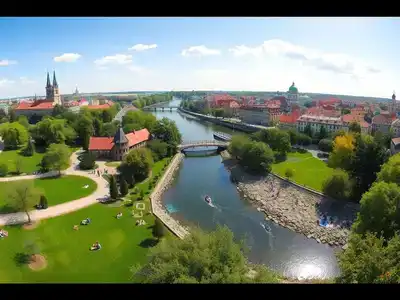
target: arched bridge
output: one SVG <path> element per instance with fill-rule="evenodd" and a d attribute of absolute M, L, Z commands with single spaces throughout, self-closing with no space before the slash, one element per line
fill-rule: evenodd
<path fill-rule="evenodd" d="M 153 106 L 143 107 L 142 110 L 151 110 L 155 111 L 160 110 L 165 111 L 163 110 L 168 110 L 172 111 L 173 109 L 177 109 L 180 107 L 178 106 L 170 106 L 167 105 L 163 106 Z"/>
<path fill-rule="evenodd" d="M 221 141 L 211 140 L 202 140 L 200 141 L 191 141 L 185 142 L 178 146 L 178 149 L 181 151 L 191 148 L 202 147 L 217 147 L 221 149 L 225 149 L 228 147 L 229 143 Z"/>

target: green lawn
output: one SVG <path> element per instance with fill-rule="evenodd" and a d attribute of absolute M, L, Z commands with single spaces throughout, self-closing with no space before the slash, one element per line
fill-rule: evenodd
<path fill-rule="evenodd" d="M 95 181 L 83 176 L 68 175 L 57 178 L 52 178 L 31 180 L 36 188 L 43 192 L 48 200 L 48 205 L 51 206 L 82 198 L 91 194 L 97 189 L 97 185 Z M 8 208 L 4 208 L 5 200 L 9 191 L 9 187 L 13 188 L 14 184 L 18 184 L 18 181 L 12 183 L 8 182 L 0 182 L 0 213 L 9 212 Z M 88 185 L 86 189 L 83 186 Z"/>
<path fill-rule="evenodd" d="M 286 169 L 291 168 L 294 170 L 294 176 L 290 179 L 301 185 L 305 185 L 309 187 L 318 191 L 322 191 L 322 184 L 324 180 L 332 174 L 333 169 L 329 168 L 326 163 L 312 156 L 312 154 L 308 152 L 304 153 L 294 152 L 292 153 L 288 153 L 287 160 L 283 162 L 272 165 L 272 171 L 280 176 L 285 177 L 285 173 Z"/>
<path fill-rule="evenodd" d="M 154 216 L 145 214 L 143 219 L 147 222 L 147 226 L 135 226 L 136 219 L 131 216 L 131 212 L 134 207 L 114 207 L 110 204 L 95 204 L 89 207 L 70 214 L 42 221 L 36 229 L 28 231 L 16 226 L 4 228 L 9 231 L 9 236 L 0 240 L 0 252 L 3 256 L 0 260 L 0 282 L 91 282 L 104 283 L 129 282 L 131 277 L 130 268 L 136 264 L 145 262 L 149 246 L 153 240 L 151 227 L 154 223 Z M 24 251 L 24 245 L 33 240 L 39 247 L 42 254 L 46 256 L 48 263 L 47 269 L 37 272 L 33 272 L 25 265 L 17 266 L 16 255 Z M 79 224 L 81 220 L 88 217 L 92 219 L 92 223 L 87 226 L 80 226 L 78 231 L 73 230 L 73 226 Z M 152 176 L 160 174 L 165 160 L 154 164 Z M 89 251 L 89 247 L 98 240 L 103 248 L 99 251 Z M 141 189 L 147 189 L 149 180 L 137 185 Z M 122 219 L 117 220 L 114 216 L 119 212 L 123 213 Z M 150 210 L 150 201 L 145 199 L 146 211 Z"/>
<path fill-rule="evenodd" d="M 35 152 L 33 156 L 29 157 L 24 156 L 20 154 L 20 149 L 16 150 L 8 150 L 0 152 L 0 164 L 8 164 L 8 171 L 12 174 L 16 172 L 16 166 L 15 162 L 20 159 L 21 168 L 21 172 L 24 173 L 30 174 L 40 169 L 39 165 L 45 152 L 43 151 Z M 72 153 L 79 149 L 78 147 L 70 147 Z"/>
<path fill-rule="evenodd" d="M 33 156 L 29 157 L 24 156 L 19 154 L 21 150 L 8 150 L 0 153 L 0 164 L 7 164 L 9 173 L 16 173 L 15 161 L 20 159 L 21 167 L 21 172 L 30 174 L 40 169 L 39 164 L 41 161 L 44 153 L 35 152 Z"/>
<path fill-rule="evenodd" d="M 117 167 L 122 163 L 119 161 L 112 161 L 110 162 L 106 162 L 105 165 L 111 167 Z"/>

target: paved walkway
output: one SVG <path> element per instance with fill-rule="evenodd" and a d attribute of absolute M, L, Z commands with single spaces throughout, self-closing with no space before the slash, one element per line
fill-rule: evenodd
<path fill-rule="evenodd" d="M 67 170 L 60 172 L 64 175 L 74 175 L 87 177 L 93 180 L 97 183 L 97 188 L 94 193 L 86 197 L 50 207 L 44 210 L 35 210 L 30 212 L 31 219 L 35 221 L 54 217 L 69 213 L 86 207 L 108 198 L 109 194 L 108 183 L 102 176 L 99 177 L 94 174 L 90 174 L 90 171 L 84 171 L 78 170 L 78 166 L 79 162 L 77 158 L 80 151 L 80 149 L 71 155 L 71 165 Z M 19 212 L 18 213 L 4 214 L 0 214 L 0 226 L 14 224 L 19 224 L 27 222 L 28 219 L 25 213 Z M 5 178 L 0 178 L 0 182 L 23 180 L 41 178 L 51 177 L 55 176 L 58 172 L 43 173 L 45 174 L 35 175 L 17 176 Z"/>

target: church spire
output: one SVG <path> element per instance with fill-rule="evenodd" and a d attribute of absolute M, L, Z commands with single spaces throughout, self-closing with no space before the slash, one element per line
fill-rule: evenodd
<path fill-rule="evenodd" d="M 55 71 L 53 71 L 53 87 L 58 88 L 58 84 L 56 78 Z"/>
<path fill-rule="evenodd" d="M 47 81 L 46 88 L 50 88 L 51 86 L 50 77 L 49 76 L 49 72 L 47 72 Z"/>

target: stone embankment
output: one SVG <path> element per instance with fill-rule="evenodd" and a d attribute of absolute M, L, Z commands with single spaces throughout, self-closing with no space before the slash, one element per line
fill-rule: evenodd
<path fill-rule="evenodd" d="M 167 169 L 162 177 L 158 182 L 156 186 L 150 196 L 153 214 L 158 218 L 177 236 L 182 239 L 189 233 L 188 229 L 182 226 L 177 220 L 173 219 L 163 207 L 162 202 L 162 194 L 167 190 L 174 179 L 174 174 L 179 168 L 184 156 L 182 153 L 177 153 L 173 158 Z"/>
<path fill-rule="evenodd" d="M 236 183 L 238 192 L 258 209 L 266 214 L 266 218 L 281 226 L 305 235 L 308 238 L 314 238 L 317 242 L 328 244 L 332 246 L 341 246 L 346 245 L 350 226 L 355 219 L 358 209 L 358 205 L 334 200 L 318 195 L 294 185 L 271 174 L 264 177 L 254 177 L 247 174 L 231 159 L 229 159 L 229 153 L 223 153 L 222 156 L 225 164 L 231 172 L 232 179 Z M 319 222 L 322 215 L 333 218 L 333 226 L 325 227 L 320 226 Z"/>

